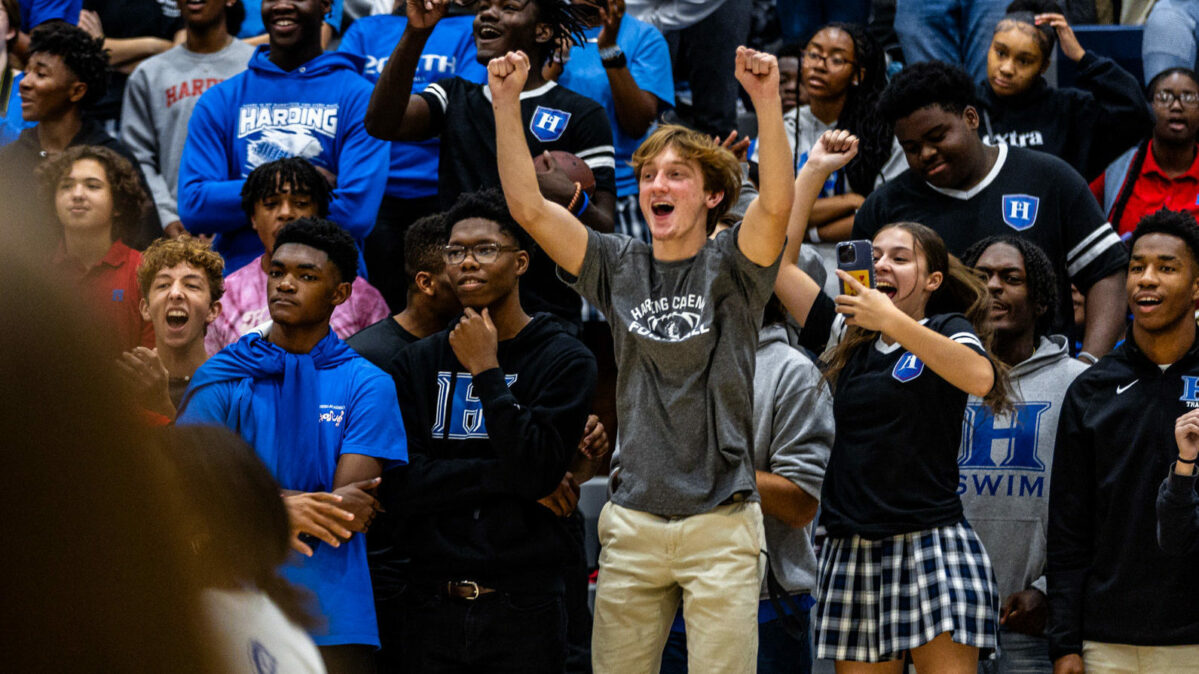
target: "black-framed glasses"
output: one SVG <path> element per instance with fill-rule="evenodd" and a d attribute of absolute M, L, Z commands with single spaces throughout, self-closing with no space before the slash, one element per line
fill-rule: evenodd
<path fill-rule="evenodd" d="M 1199 93 L 1191 91 L 1186 91 L 1178 93 L 1166 90 L 1155 92 L 1153 99 L 1155 103 L 1163 107 L 1170 107 L 1176 99 L 1185 107 L 1192 108 L 1199 107 Z"/>
<path fill-rule="evenodd" d="M 814 50 L 810 50 L 803 53 L 803 60 L 813 66 L 820 64 L 826 64 L 827 67 L 834 70 L 838 70 L 848 65 L 854 64 L 855 62 L 838 54 L 826 55 Z"/>
<path fill-rule="evenodd" d="M 515 246 L 504 246 L 494 243 L 481 243 L 467 247 L 456 245 L 447 245 L 443 247 L 443 256 L 447 264 L 458 265 L 465 261 L 468 252 L 478 264 L 489 264 L 495 262 L 501 252 L 516 251 L 521 249 Z"/>

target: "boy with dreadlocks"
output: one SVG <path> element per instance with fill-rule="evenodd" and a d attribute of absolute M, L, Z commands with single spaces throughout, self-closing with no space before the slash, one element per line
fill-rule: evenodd
<path fill-rule="evenodd" d="M 224 309 L 205 335 L 205 348 L 211 355 L 237 341 L 241 336 L 270 321 L 267 298 L 267 272 L 271 264 L 271 254 L 277 234 L 288 223 L 304 217 L 328 217 L 330 194 L 329 185 L 313 164 L 302 158 L 284 158 L 264 164 L 250 173 L 241 190 L 242 208 L 266 252 L 228 275 L 225 281 Z M 334 307 L 329 325 L 338 336 L 345 339 L 388 315 L 388 308 L 380 292 L 359 275 L 351 283 L 352 293 L 346 301 Z"/>
<path fill-rule="evenodd" d="M 996 415 L 976 396 L 969 397 L 960 452 L 958 489 L 965 517 L 971 523 L 990 556 L 1001 598 L 998 659 L 982 663 L 980 670 L 988 674 L 1027 673 L 1051 674 L 1052 666 L 1044 630 L 1048 609 L 1045 574 L 1050 478 L 1058 420 L 1068 386 L 1087 366 L 1070 356 L 1069 339 L 1053 332 L 1053 319 L 1058 300 L 1056 278 L 1051 261 L 1037 245 L 1012 234 L 984 238 L 965 251 L 962 260 L 985 280 L 990 297 L 989 322 L 993 330 L 992 348 L 997 358 L 1009 367 L 1011 411 Z"/>
<path fill-rule="evenodd" d="M 605 111 L 598 103 L 543 78 L 540 67 L 562 43 L 581 44 L 584 27 L 576 8 L 563 0 L 407 0 L 408 25 L 377 82 L 366 117 L 366 127 L 373 135 L 390 140 L 413 141 L 440 136 L 439 201 L 443 210 L 455 204 L 460 194 L 501 186 L 496 161 L 496 134 L 490 93 L 482 85 L 456 77 L 435 82 L 419 94 L 410 94 L 413 78 L 424 44 L 452 1 L 463 6 L 477 5 L 474 32 L 478 63 L 482 64 L 511 51 L 524 51 L 536 65 L 520 96 L 525 139 L 533 156 L 557 149 L 575 154 L 591 168 L 597 182 L 592 196 L 552 163 L 550 171 L 538 174 L 539 189 L 546 198 L 571 210 L 587 227 L 612 232 L 616 189 L 613 137 Z M 555 277 L 553 262 L 543 256 L 534 256 L 522 287 L 521 304 L 530 312 L 546 311 L 566 319 L 580 328 L 581 299 Z"/>

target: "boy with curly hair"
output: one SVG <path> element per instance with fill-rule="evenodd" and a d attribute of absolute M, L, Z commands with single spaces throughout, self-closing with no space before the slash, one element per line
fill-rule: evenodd
<path fill-rule="evenodd" d="M 154 326 L 155 349 L 140 346 L 124 353 L 118 363 L 122 373 L 132 385 L 143 409 L 173 421 L 178 406 L 192 376 L 209 357 L 203 342 L 209 325 L 222 313 L 220 300 L 224 292 L 223 276 L 224 260 L 204 242 L 188 236 L 175 239 L 159 239 L 147 248 L 137 269 L 137 278 L 142 298 L 138 306 L 143 320 Z"/>
<path fill-rule="evenodd" d="M 115 355 L 139 345 L 154 346 L 154 334 L 151 324 L 143 319 L 139 307 L 141 295 L 135 274 L 142 257 L 128 243 L 150 201 L 137 180 L 136 171 L 130 162 L 108 148 L 88 146 L 71 147 L 37 171 L 42 181 L 44 207 L 55 214 L 60 233 L 55 251 L 49 257 L 61 276 L 76 284 L 85 303 L 103 317 L 98 337 L 109 341 Z"/>
<path fill-rule="evenodd" d="M 73 147 L 84 145 L 106 147 L 138 167 L 137 160 L 121 142 L 111 136 L 96 122 L 83 116 L 87 108 L 103 96 L 108 86 L 108 57 L 102 42 L 78 27 L 54 21 L 33 31 L 25 73 L 19 85 L 23 120 L 37 124 L 23 130 L 14 142 L 0 149 L 0 204 L 23 204 L 37 191 L 32 172 L 46 159 Z M 149 210 L 139 214 L 136 228 L 125 240 L 131 247 L 142 248 L 163 233 L 156 212 Z M 53 223 L 53 213 L 34 208 L 28 213 L 34 221 Z M 135 168 L 134 175 L 147 195 L 149 190 L 139 170 Z"/>

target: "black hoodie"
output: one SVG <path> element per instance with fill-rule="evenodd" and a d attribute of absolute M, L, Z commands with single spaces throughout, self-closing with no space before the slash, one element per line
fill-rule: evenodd
<path fill-rule="evenodd" d="M 575 452 L 593 401 L 597 373 L 594 356 L 550 315 L 540 313 L 513 338 L 498 343 L 498 367 L 473 376 L 456 359 L 445 330 L 413 344 L 396 356 L 393 369 L 409 442 L 409 465 L 400 469 L 381 495 L 385 509 L 400 509 L 408 519 L 406 547 L 411 554 L 411 575 L 418 584 L 470 579 L 483 586 L 511 592 L 542 592 L 561 588 L 561 568 L 579 554 L 562 520 L 535 501 L 556 489 Z"/>
<path fill-rule="evenodd" d="M 988 145 L 1001 143 L 1043 151 L 1062 158 L 1090 181 L 1099 175 L 1114 159 L 1148 135 L 1153 125 L 1153 117 L 1138 80 L 1113 61 L 1088 51 L 1078 63 L 1077 88 L 1053 88 L 1041 77 L 1026 91 L 1011 97 L 997 97 L 987 82 L 978 84 L 977 91 L 980 107 L 979 133 Z"/>
<path fill-rule="evenodd" d="M 1052 658 L 1081 652 L 1082 640 L 1148 646 L 1199 644 L 1199 602 L 1192 597 L 1193 576 L 1199 568 L 1199 547 L 1167 553 L 1157 544 L 1155 503 L 1160 483 L 1179 453 L 1173 432 L 1176 418 L 1199 405 L 1199 339 L 1182 358 L 1164 370 L 1149 360 L 1131 338 L 1076 378 L 1066 393 L 1059 424 L 1050 489 L 1047 574 L 1050 615 L 1047 631 Z"/>

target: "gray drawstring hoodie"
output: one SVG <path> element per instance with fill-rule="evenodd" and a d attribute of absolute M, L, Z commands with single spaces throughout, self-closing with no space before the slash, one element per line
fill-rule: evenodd
<path fill-rule="evenodd" d="M 959 458 L 959 488 L 965 515 L 983 543 L 992 562 L 1002 600 L 1013 593 L 1032 587 L 1045 591 L 1046 542 L 1050 480 L 1056 434 L 1062 402 L 1070 382 L 1087 367 L 1070 356 L 1065 336 L 1055 335 L 1041 338 L 1031 358 L 1014 366 L 1009 373 L 1016 408 L 1014 423 L 1009 413 L 996 419 L 977 396 L 969 397 Z"/>

